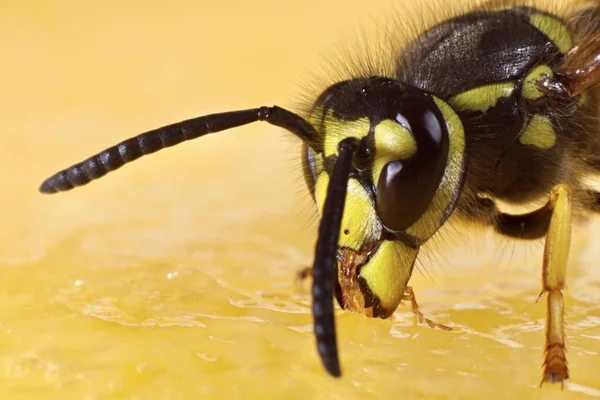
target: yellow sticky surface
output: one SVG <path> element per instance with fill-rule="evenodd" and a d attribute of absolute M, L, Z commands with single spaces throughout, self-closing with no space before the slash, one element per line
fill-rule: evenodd
<path fill-rule="evenodd" d="M 595 245 L 598 223 L 576 225 L 565 296 L 569 363 L 572 379 L 561 394 L 559 386 L 538 388 L 541 371 L 545 303 L 533 303 L 540 289 L 542 242 L 526 246 L 524 252 L 514 252 L 511 243 L 474 231 L 459 240 L 456 230 L 447 230 L 442 246 L 429 246 L 411 281 L 423 312 L 435 321 L 455 327 L 451 333 L 416 324 L 408 306 L 402 305 L 390 320 L 372 320 L 337 310 L 343 378 L 335 381 L 325 374 L 315 353 L 307 286 L 298 289 L 293 282 L 296 270 L 312 263 L 316 210 L 304 190 L 299 159 L 299 142 L 275 128 L 260 124 L 205 138 L 156 153 L 73 192 L 44 196 L 37 193 L 38 184 L 50 173 L 136 133 L 200 114 L 276 103 L 285 106 L 292 104 L 322 57 L 392 14 L 401 18 L 406 3 L 399 0 L 306 2 L 257 1 L 101 1 L 3 1 L 0 14 L 0 46 L 2 57 L 0 88 L 0 399 L 290 399 L 549 398 L 571 399 L 600 397 L 599 359 L 600 347 L 600 249 Z"/>

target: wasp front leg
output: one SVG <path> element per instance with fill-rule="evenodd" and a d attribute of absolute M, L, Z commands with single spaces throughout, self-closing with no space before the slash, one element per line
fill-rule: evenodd
<path fill-rule="evenodd" d="M 431 328 L 439 328 L 446 331 L 451 331 L 452 328 L 442 324 L 437 323 L 425 317 L 423 313 L 420 311 L 413 288 L 410 286 L 405 287 L 405 293 L 402 298 L 402 300 L 407 300 L 411 302 L 412 310 L 416 317 L 419 323 L 423 323 L 424 322 L 428 324 Z"/>

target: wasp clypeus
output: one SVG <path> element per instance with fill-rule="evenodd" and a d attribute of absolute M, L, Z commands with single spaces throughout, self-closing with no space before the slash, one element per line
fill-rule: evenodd
<path fill-rule="evenodd" d="M 327 87 L 302 115 L 274 106 L 202 116 L 150 131 L 126 140 L 48 178 L 39 189 L 44 193 L 63 191 L 86 184 L 142 156 L 208 134 L 262 120 L 285 129 L 301 139 L 305 181 L 320 209 L 321 219 L 312 270 L 312 311 L 318 352 L 327 371 L 334 376 L 341 376 L 336 339 L 333 298 L 344 308 L 382 319 L 390 316 L 403 299 L 410 299 L 418 314 L 413 291 L 407 286 L 421 245 L 428 241 L 451 216 L 486 224 L 505 236 L 523 239 L 545 238 L 540 296 L 547 294 L 547 312 L 545 358 L 542 382 L 563 382 L 569 377 L 566 356 L 563 288 L 565 284 L 573 213 L 600 210 L 600 194 L 585 185 L 582 176 L 600 172 L 600 139 L 595 87 L 600 80 L 600 1 L 579 3 L 563 16 L 528 6 L 513 5 L 506 2 L 491 3 L 430 27 L 400 51 L 394 51 L 390 73 L 369 74 L 361 73 Z M 509 214 L 498 209 L 498 201 L 520 204 L 530 203 L 545 197 L 543 207 L 524 214 Z"/>

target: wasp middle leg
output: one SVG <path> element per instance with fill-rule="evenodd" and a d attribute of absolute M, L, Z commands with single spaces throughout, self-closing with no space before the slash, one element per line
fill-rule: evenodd
<path fill-rule="evenodd" d="M 565 380 L 569 378 L 566 356 L 566 337 L 564 331 L 565 322 L 564 317 L 565 312 L 563 290 L 565 286 L 571 235 L 571 213 L 572 209 L 571 188 L 566 184 L 559 184 L 552 188 L 548 202 L 541 208 L 528 214 L 518 215 L 511 215 L 499 212 L 490 199 L 481 199 L 481 203 L 488 209 L 495 208 L 496 215 L 494 219 L 494 224 L 496 231 L 505 235 L 522 239 L 533 239 L 542 237 L 546 235 L 543 260 L 542 277 L 542 289 L 537 300 L 547 293 L 546 339 L 545 348 L 544 370 L 541 384 L 548 382 L 564 384 Z"/>

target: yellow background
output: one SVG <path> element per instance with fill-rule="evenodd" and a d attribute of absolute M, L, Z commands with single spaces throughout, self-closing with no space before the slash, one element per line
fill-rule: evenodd
<path fill-rule="evenodd" d="M 403 305 L 390 320 L 373 320 L 340 311 L 337 320 L 344 378 L 335 381 L 325 374 L 315 353 L 307 288 L 294 285 L 294 271 L 311 263 L 315 233 L 315 211 L 305 191 L 298 160 L 299 143 L 279 129 L 257 124 L 183 144 L 143 159 L 84 188 L 50 197 L 36 193 L 44 177 L 127 137 L 169 123 L 207 113 L 263 105 L 293 106 L 324 59 L 393 18 L 403 20 L 406 1 L 235 1 L 11 1 L 0 4 L 0 398 L 90 399 L 287 398 L 349 399 L 354 398 L 600 398 L 600 250 L 594 238 L 598 221 L 576 227 L 567 291 L 568 355 L 573 379 L 561 394 L 559 386 L 538 388 L 541 371 L 545 301 L 534 304 L 540 288 L 541 242 L 516 250 L 514 244 L 480 231 L 456 238 L 452 231 L 430 250 L 412 280 L 423 311 L 434 320 L 454 326 L 451 333 L 416 324 L 408 306 Z"/>

